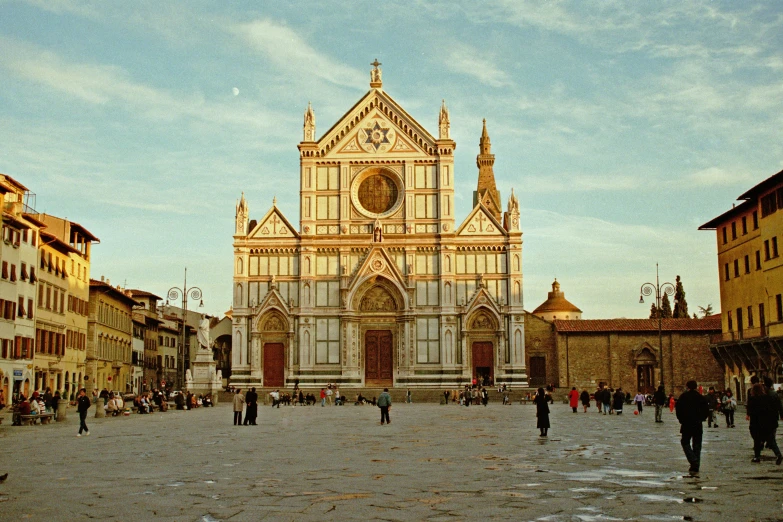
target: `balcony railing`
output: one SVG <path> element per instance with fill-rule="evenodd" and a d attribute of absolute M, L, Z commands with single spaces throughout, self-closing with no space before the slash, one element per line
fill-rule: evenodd
<path fill-rule="evenodd" d="M 710 343 L 713 344 L 742 340 L 749 340 L 759 338 L 766 336 L 766 329 L 762 327 L 757 328 L 748 328 L 743 330 L 737 331 L 724 332 L 717 334 L 710 335 Z"/>

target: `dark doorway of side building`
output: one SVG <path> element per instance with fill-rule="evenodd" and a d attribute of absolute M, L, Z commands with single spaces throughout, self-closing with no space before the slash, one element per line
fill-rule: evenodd
<path fill-rule="evenodd" d="M 649 364 L 645 365 L 641 365 L 637 366 L 637 391 L 638 391 L 644 394 L 650 394 L 655 392 L 654 373 L 654 366 Z M 631 389 L 627 391 L 631 394 Z"/>
<path fill-rule="evenodd" d="M 546 373 L 546 357 L 542 356 L 531 356 L 529 359 L 529 367 L 528 371 L 529 383 L 531 387 L 545 386 L 547 384 Z"/>

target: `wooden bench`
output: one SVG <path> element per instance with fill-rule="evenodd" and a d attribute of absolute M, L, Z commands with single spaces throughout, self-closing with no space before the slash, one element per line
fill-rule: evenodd
<path fill-rule="evenodd" d="M 21 415 L 20 416 L 22 424 L 35 425 L 39 419 L 41 424 L 48 424 L 54 417 L 54 413 L 41 413 L 43 414 Z"/>

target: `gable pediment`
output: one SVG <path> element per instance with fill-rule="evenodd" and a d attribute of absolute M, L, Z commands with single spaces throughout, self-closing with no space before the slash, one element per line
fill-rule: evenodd
<path fill-rule="evenodd" d="M 490 236 L 501 237 L 507 235 L 506 231 L 493 215 L 489 212 L 485 206 L 480 202 L 467 217 L 457 231 L 457 236 Z"/>
<path fill-rule="evenodd" d="M 272 207 L 247 236 L 251 238 L 296 238 L 298 235 L 294 228 L 274 204 Z"/>
<path fill-rule="evenodd" d="M 421 155 L 429 156 L 435 153 L 435 138 L 407 113 L 390 97 L 382 91 L 373 89 L 353 107 L 330 129 L 318 140 L 317 144 L 321 157 L 332 156 L 358 155 L 364 157 L 380 154 Z"/>
<path fill-rule="evenodd" d="M 357 269 L 349 284 L 349 294 L 352 296 L 361 285 L 369 280 L 377 280 L 379 277 L 389 281 L 398 290 L 400 294 L 405 295 L 405 289 L 407 285 L 404 277 L 397 267 L 394 261 L 382 247 L 373 247 Z M 400 303 L 398 308 L 402 309 L 406 307 L 406 303 Z M 357 303 L 357 308 L 362 307 L 361 303 Z"/>

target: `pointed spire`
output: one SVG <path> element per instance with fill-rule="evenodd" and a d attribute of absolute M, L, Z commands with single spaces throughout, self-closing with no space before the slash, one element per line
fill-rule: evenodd
<path fill-rule="evenodd" d="M 486 124 L 486 119 L 483 119 L 483 125 L 482 134 L 480 140 L 480 155 L 486 155 L 491 154 L 491 144 L 489 136 L 487 131 Z"/>
<path fill-rule="evenodd" d="M 277 195 L 273 196 L 273 206 L 276 206 L 277 198 L 276 200 L 276 196 Z"/>
<path fill-rule="evenodd" d="M 449 139 L 450 129 L 450 125 L 449 112 L 444 99 L 440 110 L 439 119 L 439 139 Z"/>
<path fill-rule="evenodd" d="M 235 223 L 235 231 L 236 235 L 246 235 L 248 231 L 247 229 L 249 212 L 248 211 L 248 207 L 243 191 L 241 197 L 236 206 Z"/>
<path fill-rule="evenodd" d="M 315 125 L 316 121 L 314 112 L 309 101 L 308 106 L 304 114 L 303 137 L 303 141 L 307 142 L 311 142 L 315 141 Z"/>
<path fill-rule="evenodd" d="M 510 196 L 508 202 L 507 208 L 509 213 L 519 213 L 519 203 L 517 198 L 512 187 Z"/>
<path fill-rule="evenodd" d="M 477 189 L 474 193 L 474 206 L 480 202 L 500 221 L 501 217 L 501 203 L 500 194 L 496 186 L 493 168 L 495 158 L 491 151 L 491 145 L 486 126 L 486 121 L 484 118 L 482 134 L 480 140 L 480 152 L 477 158 L 477 165 L 479 169 L 479 173 Z"/>

